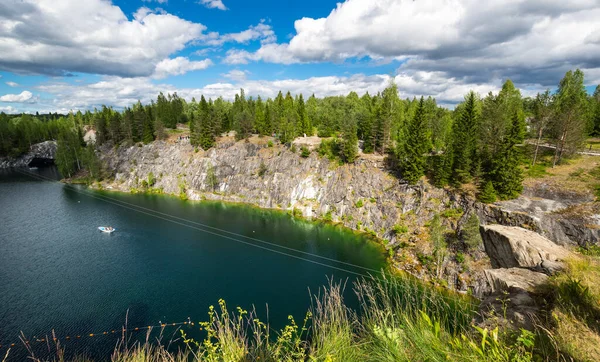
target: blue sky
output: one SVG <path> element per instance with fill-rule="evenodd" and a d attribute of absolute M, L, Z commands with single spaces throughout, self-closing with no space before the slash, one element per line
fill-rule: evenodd
<path fill-rule="evenodd" d="M 555 86 L 567 70 L 577 68 L 585 70 L 587 87 L 591 92 L 600 81 L 600 5 L 597 0 L 582 0 L 575 2 L 524 0 L 491 0 L 483 4 L 473 0 L 370 0 L 322 1 L 153 0 L 6 0 L 0 3 L 0 93 L 0 111 L 10 112 L 59 111 L 91 109 L 104 104 L 121 108 L 140 99 L 145 103 L 161 92 L 177 92 L 188 100 L 199 96 L 231 98 L 241 87 L 250 95 L 274 96 L 279 90 L 322 96 L 380 91 L 391 82 L 397 83 L 401 97 L 432 96 L 451 108 L 471 88 L 483 95 L 498 90 L 504 80 L 511 78 L 526 96 Z"/>

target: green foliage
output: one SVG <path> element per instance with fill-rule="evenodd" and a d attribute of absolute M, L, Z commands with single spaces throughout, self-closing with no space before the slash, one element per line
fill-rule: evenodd
<path fill-rule="evenodd" d="M 600 257 L 600 246 L 599 246 L 595 244 L 590 244 L 584 247 L 578 247 L 577 250 L 580 253 L 584 255 L 596 257 Z"/>
<path fill-rule="evenodd" d="M 303 146 L 301 148 L 301 152 L 300 156 L 304 158 L 308 158 L 309 157 L 311 153 L 309 149 L 307 147 Z"/>
<path fill-rule="evenodd" d="M 479 229 L 480 225 L 480 222 L 478 217 L 475 213 L 471 213 L 468 218 L 463 227 L 460 235 L 462 240 L 469 249 L 474 249 L 482 245 L 482 240 Z"/>
<path fill-rule="evenodd" d="M 406 225 L 400 224 L 396 224 L 392 229 L 392 230 L 395 235 L 399 235 L 404 234 L 408 232 L 408 228 Z"/>
<path fill-rule="evenodd" d="M 266 173 L 268 170 L 268 169 L 265 163 L 261 159 L 261 163 L 259 167 L 258 174 L 259 177 L 263 177 Z"/>
<path fill-rule="evenodd" d="M 273 147 L 273 143 L 270 139 L 267 143 L 267 147 L 269 147 L 269 148 Z"/>
<path fill-rule="evenodd" d="M 218 178 L 216 174 L 215 167 L 210 163 L 207 169 L 206 182 L 206 184 L 213 192 L 219 184 L 219 182 Z"/>
<path fill-rule="evenodd" d="M 451 168 L 452 170 L 451 180 L 455 183 L 459 184 L 469 181 L 474 174 L 477 161 L 477 137 L 480 115 L 477 97 L 474 92 L 470 92 L 465 98 L 465 103 L 456 122 L 454 123 L 452 133 L 452 142 L 447 156 L 452 160 Z"/>
<path fill-rule="evenodd" d="M 477 198 L 479 201 L 487 204 L 495 202 L 497 197 L 496 196 L 496 192 L 494 188 L 493 183 L 489 181 L 488 181 L 481 184 L 480 189 L 478 193 Z"/>
<path fill-rule="evenodd" d="M 422 96 L 419 103 L 414 117 L 408 126 L 408 133 L 410 136 L 403 145 L 405 157 L 401 166 L 403 178 L 414 185 L 425 173 L 427 164 L 426 154 L 431 150 L 431 144 L 425 112 L 424 98 Z"/>
<path fill-rule="evenodd" d="M 153 187 L 155 185 L 156 181 L 156 179 L 153 173 L 151 171 L 148 175 L 147 180 L 148 187 Z"/>
<path fill-rule="evenodd" d="M 520 166 L 521 155 L 517 145 L 519 141 L 520 135 L 519 115 L 515 113 L 509 132 L 506 136 L 498 151 L 493 158 L 491 164 L 491 169 L 486 178 L 493 183 L 494 190 L 500 199 L 509 199 L 517 197 L 521 193 L 523 188 L 522 184 L 523 178 L 522 170 Z"/>
<path fill-rule="evenodd" d="M 364 204 L 362 199 L 360 199 L 355 203 L 355 207 L 358 208 L 364 207 L 363 206 Z"/>

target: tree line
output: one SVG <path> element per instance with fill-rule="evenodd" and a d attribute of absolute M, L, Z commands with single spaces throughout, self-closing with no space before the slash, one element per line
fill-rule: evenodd
<path fill-rule="evenodd" d="M 534 140 L 535 150 L 531 162 L 537 162 L 540 145 L 548 141 L 556 147 L 553 163 L 557 164 L 577 151 L 588 135 L 600 136 L 600 85 L 591 97 L 585 90 L 583 72 L 577 70 L 567 72 L 555 92 L 546 91 L 533 97 L 524 97 L 509 79 L 497 94 L 489 93 L 483 98 L 471 91 L 453 110 L 438 106 L 434 98 L 401 99 L 394 83 L 375 95 L 351 93 L 346 96 L 318 97 L 278 93 L 275 98 L 247 97 L 242 89 L 231 102 L 221 97 L 207 100 L 204 96 L 189 102 L 177 95 L 160 93 L 156 100 L 144 105 L 140 102 L 121 110 L 108 107 L 61 116 L 36 115 L 0 116 L 0 155 L 15 155 L 26 151 L 31 144 L 47 139 L 55 139 L 64 144 L 69 144 L 69 171 L 77 170 L 81 164 L 74 139 L 81 140 L 82 128 L 94 128 L 96 132 L 96 147 L 106 143 L 117 144 L 147 143 L 166 138 L 169 130 L 180 124 L 188 124 L 191 144 L 206 150 L 213 146 L 217 137 L 224 132 L 235 131 L 238 140 L 254 134 L 273 136 L 283 144 L 288 144 L 298 136 L 332 137 L 321 146 L 328 148 L 325 153 L 335 156 L 342 162 L 352 163 L 358 155 L 360 142 L 362 152 L 388 155 L 391 165 L 404 180 L 414 184 L 425 174 L 438 186 L 474 183 L 479 187 L 480 197 L 486 201 L 516 197 L 521 191 L 523 175 L 520 167 L 524 159 L 524 139 Z"/>

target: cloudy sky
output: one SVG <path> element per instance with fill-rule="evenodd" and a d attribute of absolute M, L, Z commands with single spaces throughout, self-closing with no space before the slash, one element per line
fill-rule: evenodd
<path fill-rule="evenodd" d="M 392 79 L 397 84 L 402 97 L 430 95 L 452 108 L 470 88 L 482 94 L 496 90 L 509 77 L 528 95 L 555 86 L 566 71 L 577 67 L 584 70 L 589 90 L 600 82 L 600 0 L 348 0 L 338 3 L 328 0 L 84 0 L 1 0 L 0 5 L 0 111 L 10 112 L 31 111 L 47 112 L 92 109 L 103 104 L 124 108 L 140 99 L 146 103 L 160 92 L 177 92 L 188 100 L 199 96 L 231 98 L 242 87 L 252 96 L 273 97 L 279 90 L 320 96 L 381 91 Z"/>

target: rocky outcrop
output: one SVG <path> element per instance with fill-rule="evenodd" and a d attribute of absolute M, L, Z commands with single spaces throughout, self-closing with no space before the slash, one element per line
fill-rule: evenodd
<path fill-rule="evenodd" d="M 487 326 L 491 321 L 509 327 L 532 329 L 541 309 L 542 303 L 536 301 L 548 280 L 549 276 L 565 268 L 563 261 L 574 256 L 571 252 L 537 233 L 523 228 L 499 225 L 481 225 L 480 230 L 486 252 L 494 269 L 489 269 L 484 271 L 487 287 L 487 295 L 480 306 L 480 325 Z"/>
<path fill-rule="evenodd" d="M 8 157 L 0 158 L 0 169 L 4 168 L 19 167 L 30 167 L 48 164 L 53 164 L 55 158 L 57 146 L 55 141 L 47 141 L 32 145 L 28 153 L 15 158 L 16 157 Z"/>
<path fill-rule="evenodd" d="M 544 261 L 551 262 L 558 262 L 566 259 L 571 255 L 569 251 L 537 233 L 523 228 L 498 225 L 481 225 L 480 230 L 486 252 L 490 259 L 493 268 L 541 268 Z"/>
<path fill-rule="evenodd" d="M 479 203 L 474 203 L 470 200 L 460 200 L 467 207 L 472 207 L 479 217 L 483 224 L 498 224 L 523 227 L 538 232 L 559 245 L 575 245 L 584 246 L 590 244 L 598 244 L 600 240 L 600 203 L 594 201 L 593 195 L 576 193 L 563 190 L 553 190 L 541 184 L 534 188 L 526 187 L 523 194 L 516 199 L 499 202 L 492 205 L 487 205 Z"/>
<path fill-rule="evenodd" d="M 544 274 L 526 269 L 520 268 L 501 268 L 497 269 L 490 269 L 485 271 L 486 279 L 490 287 L 490 292 L 495 293 L 505 291 L 517 290 L 531 293 L 535 293 L 537 288 L 541 285 L 547 282 L 548 276 Z"/>
<path fill-rule="evenodd" d="M 327 219 L 357 230 L 369 231 L 381 238 L 395 242 L 394 226 L 403 222 L 402 218 L 410 213 L 415 216 L 414 222 L 418 225 L 424 225 L 437 213 L 444 211 L 450 202 L 449 195 L 446 191 L 424 184 L 413 186 L 400 183 L 398 179 L 372 165 L 370 161 L 364 160 L 352 165 L 340 165 L 312 153 L 308 158 L 303 158 L 284 147 L 271 147 L 243 142 L 220 144 L 207 152 L 200 150 L 196 152 L 191 145 L 156 142 L 148 145 L 102 149 L 101 156 L 114 178 L 106 187 L 124 191 L 140 189 L 151 173 L 156 180 L 152 187 L 167 193 L 185 196 L 193 200 L 206 199 L 248 203 L 261 207 L 287 210 L 300 213 L 305 217 Z M 216 175 L 216 184 L 209 183 L 209 168 Z"/>

